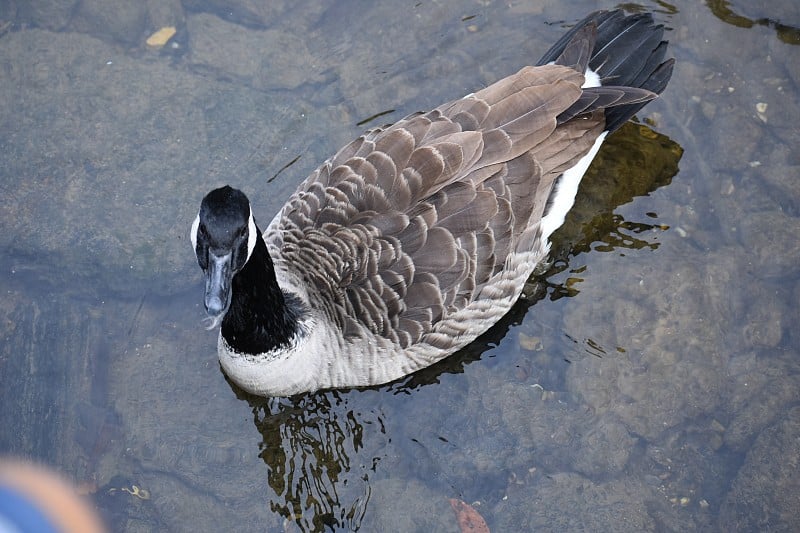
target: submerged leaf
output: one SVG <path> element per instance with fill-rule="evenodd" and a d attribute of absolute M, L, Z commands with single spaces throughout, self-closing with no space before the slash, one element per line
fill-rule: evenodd
<path fill-rule="evenodd" d="M 163 27 L 154 33 L 146 40 L 146 44 L 151 47 L 158 48 L 163 46 L 175 35 L 176 31 L 175 27 L 170 26 L 168 27 Z"/>
<path fill-rule="evenodd" d="M 489 533 L 489 528 L 482 516 L 470 505 L 458 499 L 450 498 L 449 501 L 451 506 L 456 514 L 457 520 L 462 533 Z"/>

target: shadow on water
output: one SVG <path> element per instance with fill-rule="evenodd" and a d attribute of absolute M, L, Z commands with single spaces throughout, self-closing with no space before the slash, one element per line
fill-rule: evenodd
<path fill-rule="evenodd" d="M 367 412 L 354 409 L 349 402 L 351 392 L 330 391 L 287 398 L 264 399 L 244 393 L 231 383 L 238 397 L 250 403 L 255 425 L 261 435 L 260 454 L 268 469 L 268 483 L 275 494 L 270 500 L 270 508 L 304 530 L 358 529 L 371 497 L 370 478 L 378 473 L 381 455 L 365 443 L 379 434 L 388 439 L 379 406 Z M 564 284 L 548 281 L 556 274 L 568 269 L 571 259 L 590 250 L 656 249 L 658 233 L 668 228 L 655 222 L 627 221 L 613 211 L 618 207 L 668 184 L 677 172 L 682 150 L 676 143 L 643 125 L 628 123 L 608 141 L 587 174 L 573 210 L 562 228 L 554 235 L 551 266 L 545 272 L 533 276 L 524 295 L 506 316 L 469 346 L 443 361 L 384 387 L 396 395 L 403 395 L 439 381 L 443 375 L 462 373 L 467 365 L 480 359 L 485 352 L 499 344 L 511 327 L 521 323 L 529 309 L 543 298 L 556 299 L 577 294 L 576 290 Z"/>

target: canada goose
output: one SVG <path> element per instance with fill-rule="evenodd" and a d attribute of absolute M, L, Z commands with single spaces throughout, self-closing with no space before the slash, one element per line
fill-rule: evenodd
<path fill-rule="evenodd" d="M 242 388 L 257 395 L 281 396 L 327 388 L 367 386 L 389 382 L 428 366 L 462 348 L 495 323 L 511 308 L 536 265 L 548 256 L 550 234 L 560 226 L 573 203 L 580 180 L 606 136 L 664 90 L 672 72 L 674 59 L 664 60 L 667 46 L 661 25 L 655 25 L 650 14 L 627 15 L 619 10 L 592 13 L 570 30 L 537 63 L 478 92 L 440 106 L 430 112 L 413 114 L 390 126 L 371 130 L 340 150 L 301 184 L 261 235 L 246 195 L 228 185 L 206 194 L 191 229 L 191 241 L 205 277 L 205 305 L 212 328 L 221 324 L 218 346 L 220 363 L 229 377 Z"/>

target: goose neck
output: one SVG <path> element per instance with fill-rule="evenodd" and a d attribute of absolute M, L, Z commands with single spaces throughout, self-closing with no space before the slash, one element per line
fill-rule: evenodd
<path fill-rule="evenodd" d="M 277 283 L 273 263 L 259 230 L 253 252 L 244 267 L 233 277 L 231 301 L 230 307 L 223 321 L 221 333 L 229 345 L 238 352 L 248 354 L 258 354 L 267 353 L 289 345 L 296 332 L 297 320 L 287 303 L 287 297 Z"/>

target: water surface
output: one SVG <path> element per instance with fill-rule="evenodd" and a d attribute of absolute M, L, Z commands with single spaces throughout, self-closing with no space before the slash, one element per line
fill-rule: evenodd
<path fill-rule="evenodd" d="M 563 31 L 597 4 L 552 2 L 269 2 L 184 1 L 160 10 L 119 0 L 113 9 L 75 2 L 10 2 L 0 9 L 0 203 L 0 332 L 0 451 L 47 463 L 82 488 L 113 531 L 266 530 L 459 531 L 448 498 L 463 499 L 481 513 L 493 531 L 554 530 L 796 530 L 800 452 L 800 372 L 798 322 L 800 293 L 799 16 L 793 1 L 624 4 L 630 9 L 651 11 L 666 27 L 677 68 L 666 93 L 607 143 L 585 180 L 574 212 L 554 238 L 551 268 L 535 278 L 510 314 L 466 350 L 427 370 L 387 386 L 267 400 L 246 395 L 226 380 L 216 360 L 216 333 L 202 330 L 202 281 L 186 236 L 200 199 L 211 188 L 228 182 L 248 192 L 262 227 L 306 174 L 361 131 L 472 92 L 536 60 Z M 171 44 L 157 50 L 145 46 L 146 37 L 165 24 L 178 26 Z"/>

